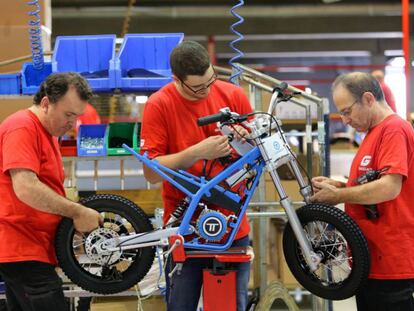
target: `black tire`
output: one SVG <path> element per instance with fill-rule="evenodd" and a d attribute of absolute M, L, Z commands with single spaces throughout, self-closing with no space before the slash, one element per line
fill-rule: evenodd
<path fill-rule="evenodd" d="M 323 258 L 316 271 L 311 272 L 303 256 L 298 243 L 290 225 L 285 228 L 283 239 L 283 248 L 286 261 L 292 273 L 301 285 L 315 295 L 330 300 L 341 300 L 353 296 L 357 290 L 367 279 L 370 267 L 370 257 L 367 242 L 360 229 L 354 221 L 342 211 L 332 206 L 320 204 L 307 204 L 296 211 L 307 237 L 316 253 L 321 254 Z"/>
<path fill-rule="evenodd" d="M 103 237 L 125 236 L 136 233 L 152 231 L 153 227 L 145 213 L 133 202 L 120 196 L 104 194 L 90 196 L 82 200 L 81 204 L 99 211 L 104 216 L 104 225 L 100 228 L 87 235 L 75 232 L 72 220 L 65 217 L 58 226 L 55 242 L 56 253 L 60 267 L 73 283 L 88 291 L 100 294 L 111 294 L 121 292 L 129 289 L 140 281 L 147 273 L 151 267 L 155 254 L 155 247 L 149 247 L 113 252 L 109 255 L 93 258 L 94 254 L 86 250 L 94 243 L 93 234 L 99 230 L 106 230 L 96 238 Z"/>

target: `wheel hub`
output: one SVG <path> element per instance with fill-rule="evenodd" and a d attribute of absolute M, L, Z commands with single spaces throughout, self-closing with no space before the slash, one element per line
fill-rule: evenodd
<path fill-rule="evenodd" d="M 321 241 L 323 242 L 318 243 L 318 245 L 313 247 L 314 251 L 319 255 L 321 259 L 321 263 L 325 264 L 328 260 L 333 259 L 339 254 L 339 250 L 337 245 L 336 245 L 335 241 L 327 240 Z"/>
<path fill-rule="evenodd" d="M 122 253 L 123 252 L 119 250 L 115 251 L 109 251 L 106 249 L 116 247 L 116 241 L 119 237 L 118 233 L 111 229 L 107 228 L 98 228 L 89 234 L 85 241 L 85 250 L 88 257 L 95 263 L 102 265 L 110 265 L 116 262 L 120 259 Z"/>

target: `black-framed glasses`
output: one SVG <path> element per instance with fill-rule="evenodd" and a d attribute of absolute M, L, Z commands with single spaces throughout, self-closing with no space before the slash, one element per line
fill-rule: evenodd
<path fill-rule="evenodd" d="M 208 81 L 211 81 L 206 84 L 199 87 L 200 88 L 195 89 L 187 84 L 182 80 L 180 78 L 181 83 L 187 87 L 189 89 L 195 94 L 201 93 L 202 92 L 209 88 L 212 84 L 216 82 L 217 78 L 217 75 L 218 74 L 214 73 L 213 74 Z"/>
<path fill-rule="evenodd" d="M 351 115 L 353 107 L 359 100 L 355 100 L 352 105 L 351 105 L 342 111 L 339 112 L 340 116 L 345 117 L 349 117 Z"/>

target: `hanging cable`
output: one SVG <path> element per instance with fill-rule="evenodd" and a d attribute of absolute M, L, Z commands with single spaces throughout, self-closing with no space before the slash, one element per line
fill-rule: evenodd
<path fill-rule="evenodd" d="M 132 12 L 134 6 L 136 2 L 136 0 L 129 0 L 128 3 L 127 11 L 125 16 L 124 19 L 121 35 L 122 39 L 124 37 L 127 32 L 128 34 L 129 29 Z"/>
<path fill-rule="evenodd" d="M 230 46 L 237 54 L 237 55 L 230 59 L 229 63 L 232 67 L 233 69 L 232 74 L 230 78 L 230 82 L 234 84 L 238 84 L 238 78 L 242 72 L 241 68 L 235 64 L 235 61 L 239 59 L 244 56 L 243 52 L 237 48 L 236 48 L 235 44 L 244 39 L 244 36 L 239 32 L 235 29 L 236 27 L 244 22 L 244 20 L 236 11 L 236 9 L 243 6 L 244 5 L 244 1 L 243 0 L 239 0 L 238 4 L 232 7 L 231 12 L 232 15 L 238 19 L 238 21 L 237 21 L 230 26 L 230 30 L 238 37 L 234 39 L 234 40 L 230 42 Z"/>
<path fill-rule="evenodd" d="M 33 7 L 34 11 L 29 11 L 28 15 L 30 16 L 29 25 L 29 34 L 30 46 L 32 54 L 32 59 L 33 67 L 38 70 L 42 70 L 44 65 L 44 59 L 42 43 L 41 28 L 40 7 L 39 0 L 34 0 L 26 3 Z"/>

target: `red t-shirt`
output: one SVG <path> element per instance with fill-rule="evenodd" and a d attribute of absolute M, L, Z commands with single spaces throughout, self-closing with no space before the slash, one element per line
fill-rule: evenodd
<path fill-rule="evenodd" d="M 142 123 L 141 138 L 141 153 L 148 151 L 150 158 L 177 153 L 189 147 L 198 143 L 209 136 L 218 135 L 216 123 L 205 126 L 197 126 L 196 122 L 198 118 L 218 113 L 221 108 L 229 107 L 231 111 L 241 114 L 250 113 L 252 109 L 248 100 L 242 89 L 229 83 L 218 80 L 211 86 L 208 98 L 195 101 L 190 101 L 181 96 L 173 83 L 168 84 L 150 97 L 145 106 Z M 164 221 L 167 221 L 179 202 L 185 194 L 164 180 L 162 193 L 164 204 Z M 248 234 L 250 229 L 246 216 L 245 215 L 235 239 L 242 238 Z M 200 176 L 203 170 L 204 160 L 199 160 L 187 171 L 194 175 Z M 223 170 L 223 166 L 217 160 L 210 175 L 213 176 Z M 228 210 L 218 209 L 225 214 L 229 214 Z"/>
<path fill-rule="evenodd" d="M 371 269 L 369 277 L 376 279 L 403 279 L 414 278 L 414 210 L 412 202 L 414 185 L 414 132 L 409 123 L 394 114 L 389 116 L 379 124 L 370 130 L 361 145 L 353 161 L 347 186 L 355 185 L 356 178 L 372 169 L 376 170 L 388 167 L 390 168 L 382 174 L 398 174 L 403 176 L 402 188 L 400 194 L 393 200 L 377 204 L 380 217 L 375 220 L 367 219 L 364 208 L 357 204 L 345 204 L 346 211 L 359 225 L 368 241 L 371 257 Z"/>
<path fill-rule="evenodd" d="M 76 133 L 81 125 L 84 124 L 100 124 L 101 120 L 99 115 L 95 108 L 89 103 L 87 103 L 85 110 L 83 114 L 77 118 L 76 127 L 75 125 Z"/>
<path fill-rule="evenodd" d="M 391 90 L 388 85 L 385 84 L 385 82 L 381 82 L 380 85 L 384 95 L 385 100 L 390 107 L 395 113 L 396 111 L 396 104 L 394 96 Z"/>
<path fill-rule="evenodd" d="M 54 248 L 54 240 L 56 228 L 61 218 L 60 216 L 40 211 L 29 206 L 18 199 L 13 190 L 11 178 L 9 174 L 10 169 L 22 168 L 30 170 L 37 174 L 39 180 L 60 195 L 65 196 L 63 184 L 64 180 L 64 175 L 62 162 L 57 139 L 49 134 L 44 128 L 35 114 L 28 110 L 21 110 L 7 118 L 0 126 L 0 195 L 1 199 L 0 208 L 0 262 L 9 262 L 28 261 L 32 260 L 56 264 L 56 258 Z"/>

